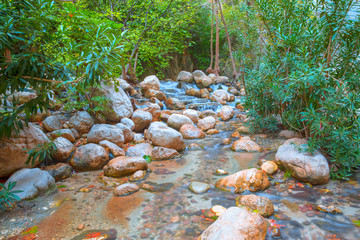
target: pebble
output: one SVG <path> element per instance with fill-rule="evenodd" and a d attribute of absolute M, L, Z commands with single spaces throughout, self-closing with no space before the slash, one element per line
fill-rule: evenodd
<path fill-rule="evenodd" d="M 191 182 L 189 186 L 188 185 L 189 190 L 197 194 L 199 194 L 204 193 L 208 191 L 210 187 L 209 184 L 200 182 L 192 181 L 194 182 Z"/>
<path fill-rule="evenodd" d="M 85 226 L 83 225 L 85 224 L 80 224 L 77 226 L 77 230 L 83 230 Z"/>

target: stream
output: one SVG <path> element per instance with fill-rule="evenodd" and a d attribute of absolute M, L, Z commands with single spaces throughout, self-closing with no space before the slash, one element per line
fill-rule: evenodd
<path fill-rule="evenodd" d="M 215 182 L 222 177 L 214 174 L 217 169 L 222 169 L 231 173 L 258 166 L 259 159 L 274 160 L 277 149 L 285 141 L 276 134 L 266 136 L 262 134 L 250 136 L 265 150 L 259 153 L 243 153 L 230 150 L 230 144 L 226 145 L 222 144 L 222 140 L 229 137 L 242 123 L 239 118 L 234 118 L 230 121 L 220 123 L 216 127 L 221 133 L 213 135 L 208 135 L 203 139 L 185 140 L 186 144 L 197 143 L 202 148 L 185 150 L 180 158 L 162 161 L 152 161 L 149 165 L 150 172 L 147 178 L 137 184 L 146 184 L 152 191 L 146 191 L 142 189 L 135 193 L 124 197 L 115 197 L 111 188 L 104 185 L 104 181 L 127 182 L 127 177 L 117 180 L 105 178 L 100 171 L 74 173 L 72 177 L 57 183 L 58 191 L 29 201 L 19 202 L 18 207 L 0 215 L 0 239 L 26 239 L 20 236 L 11 238 L 29 228 L 36 226 L 37 239 L 67 239 L 71 240 L 90 239 L 196 239 L 215 220 L 204 218 L 203 211 L 217 204 L 227 208 L 235 205 L 235 199 L 239 195 L 214 189 Z M 271 188 L 254 194 L 271 198 L 275 208 L 275 213 L 270 219 L 280 229 L 280 233 L 274 234 L 270 228 L 266 239 L 299 239 L 330 240 L 341 239 L 351 240 L 360 239 L 360 229 L 352 222 L 360 220 L 360 174 L 347 181 L 331 181 L 326 185 L 312 186 L 284 176 L 284 172 L 280 171 L 271 177 Z M 185 95 L 185 89 L 177 88 L 177 82 L 167 82 L 161 81 L 161 90 L 169 97 L 174 97 L 184 102 L 187 107 L 202 111 L 208 109 L 218 111 L 222 105 L 207 100 Z M 196 194 L 187 189 L 192 180 L 208 183 L 213 187 L 204 194 Z M 334 214 L 315 210 L 318 204 L 339 208 L 342 213 Z M 215 85 L 214 89 L 222 88 L 226 90 L 226 86 Z M 84 230 L 76 229 L 83 224 Z M 238 98 L 231 105 L 242 100 Z M 197 87 L 190 84 L 184 87 Z"/>

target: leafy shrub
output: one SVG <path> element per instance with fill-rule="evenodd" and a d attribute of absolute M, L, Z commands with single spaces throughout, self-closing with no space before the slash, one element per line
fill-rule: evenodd
<path fill-rule="evenodd" d="M 3 184 L 0 183 L 0 209 L 4 210 L 5 209 L 9 207 L 12 207 L 15 202 L 20 201 L 20 198 L 15 194 L 23 191 L 19 190 L 13 191 L 11 190 L 16 186 L 16 182 L 9 182 L 8 186 L 7 187 Z"/>
<path fill-rule="evenodd" d="M 56 152 L 56 146 L 53 141 L 50 141 L 50 142 L 39 144 L 35 147 L 32 149 L 27 149 L 28 151 L 27 150 L 28 157 L 26 163 L 27 165 L 30 164 L 33 166 L 37 163 L 45 162 L 51 159 L 51 155 L 55 153 L 53 152 Z"/>
<path fill-rule="evenodd" d="M 255 0 L 255 6 L 263 31 L 261 37 L 262 53 L 257 64 L 247 68 L 246 81 L 247 98 L 246 105 L 251 108 L 250 115 L 253 127 L 268 128 L 275 130 L 276 121 L 271 120 L 278 115 L 283 125 L 300 133 L 309 141 L 309 151 L 319 150 L 340 170 L 336 172 L 332 171 L 332 178 L 346 178 L 356 169 L 360 169 L 360 123 L 359 119 L 360 99 L 360 86 L 359 82 L 360 70 L 360 28 L 359 19 L 349 18 L 348 13 L 355 1 L 347 0 L 316 1 L 308 0 L 295 1 L 279 0 Z"/>

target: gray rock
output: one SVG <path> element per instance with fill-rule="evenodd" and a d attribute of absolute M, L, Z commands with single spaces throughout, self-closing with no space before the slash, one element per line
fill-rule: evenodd
<path fill-rule="evenodd" d="M 182 71 L 178 74 L 177 81 L 191 83 L 193 82 L 194 78 L 192 74 L 192 73 L 186 71 Z"/>
<path fill-rule="evenodd" d="M 27 161 L 28 155 L 24 149 L 32 149 L 40 144 L 48 143 L 49 141 L 48 137 L 41 130 L 30 123 L 30 124 L 20 131 L 18 137 L 14 132 L 10 139 L 0 139 L 0 177 L 5 177 L 9 176 L 16 171 L 22 168 L 29 167 L 24 163 Z M 35 162 L 35 166 L 40 162 Z"/>
<path fill-rule="evenodd" d="M 174 149 L 178 151 L 181 151 L 185 149 L 185 146 L 182 135 L 177 131 L 165 125 L 164 123 L 160 122 L 152 122 L 148 130 L 148 135 L 150 139 L 154 145 Z"/>
<path fill-rule="evenodd" d="M 139 133 L 135 133 L 133 139 L 134 143 L 140 143 L 145 142 L 144 135 L 144 134 Z"/>
<path fill-rule="evenodd" d="M 127 149 L 126 156 L 133 157 L 137 156 L 142 157 L 145 155 L 150 155 L 152 151 L 153 147 L 148 143 L 139 143 L 132 147 L 130 147 Z"/>
<path fill-rule="evenodd" d="M 75 169 L 81 171 L 86 171 L 97 170 L 101 169 L 108 163 L 109 159 L 109 155 L 107 151 L 102 147 L 98 145 L 91 143 L 78 147 L 73 155 L 72 159 L 70 161 L 70 165 Z"/>
<path fill-rule="evenodd" d="M 117 196 L 123 196 L 128 195 L 135 192 L 139 190 L 139 188 L 136 184 L 130 183 L 126 183 L 119 186 L 114 189 L 114 195 Z"/>
<path fill-rule="evenodd" d="M 288 139 L 295 138 L 301 138 L 301 135 L 299 133 L 289 130 L 282 130 L 279 134 L 280 137 L 283 137 Z"/>
<path fill-rule="evenodd" d="M 313 184 L 326 184 L 329 180 L 329 176 L 330 172 L 329 165 L 325 157 L 318 151 L 314 151 L 313 154 L 307 151 L 308 147 L 307 141 L 304 139 L 295 138 L 287 140 L 283 145 L 279 147 L 275 157 L 277 164 L 282 165 L 291 172 L 292 176 L 296 178 L 301 181 L 306 182 Z"/>
<path fill-rule="evenodd" d="M 105 177 L 106 176 L 113 177 L 120 177 L 132 174 L 137 171 L 140 170 L 145 170 L 149 167 L 147 163 L 143 157 L 126 157 L 122 156 L 113 159 L 103 168 Z"/>
<path fill-rule="evenodd" d="M 223 106 L 219 112 L 218 115 L 221 119 L 223 121 L 229 121 L 234 115 L 234 111 L 232 107 L 228 106 Z"/>
<path fill-rule="evenodd" d="M 213 129 L 214 128 L 216 123 L 216 119 L 213 117 L 209 116 L 199 120 L 197 125 L 198 127 L 199 128 L 204 131 L 211 129 Z"/>
<path fill-rule="evenodd" d="M 192 182 L 191 182 L 189 186 L 188 185 L 189 190 L 197 194 L 199 194 L 207 192 L 210 188 L 209 184 L 201 182 L 194 181 Z"/>
<path fill-rule="evenodd" d="M 80 112 L 76 112 L 71 118 L 70 117 L 69 124 L 80 133 L 82 134 L 84 133 L 88 133 L 93 125 L 94 125 L 94 121 L 90 114 L 85 111 L 78 111 Z"/>
<path fill-rule="evenodd" d="M 127 118 L 131 116 L 133 112 L 133 107 L 127 94 L 120 87 L 116 90 L 113 83 L 109 83 L 109 85 L 102 84 L 101 87 L 94 89 L 94 96 L 99 96 L 107 98 L 107 102 L 103 108 L 100 112 L 107 120 L 115 122 L 119 122 L 123 118 Z"/>
<path fill-rule="evenodd" d="M 59 164 L 48 166 L 44 169 L 53 177 L 54 177 L 55 181 L 60 181 L 64 179 L 69 178 L 72 174 L 73 169 L 72 168 L 69 164 L 63 163 L 57 163 Z"/>
<path fill-rule="evenodd" d="M 168 126 L 177 130 L 181 130 L 179 129 L 184 125 L 188 124 L 192 125 L 194 124 L 190 118 L 186 116 L 178 114 L 172 114 L 169 118 L 167 122 Z"/>
<path fill-rule="evenodd" d="M 43 121 L 43 125 L 46 130 L 50 132 L 61 129 L 63 128 L 63 124 L 58 117 L 59 116 L 49 116 Z"/>
<path fill-rule="evenodd" d="M 41 194 L 46 192 L 50 189 L 55 187 L 55 179 L 46 171 L 40 170 L 38 167 L 33 169 L 22 169 L 13 174 L 6 182 L 5 185 L 6 187 L 11 182 L 16 182 L 16 186 L 11 190 L 15 191 L 20 189 L 22 192 L 16 194 L 21 200 L 34 198 Z"/>
<path fill-rule="evenodd" d="M 105 148 L 109 149 L 109 150 L 114 156 L 115 157 L 121 156 L 125 156 L 125 151 L 121 148 L 115 144 L 107 140 L 104 140 L 99 142 L 99 145 Z"/>
<path fill-rule="evenodd" d="M 140 83 L 140 87 L 146 89 L 160 90 L 160 82 L 158 78 L 154 75 L 152 75 L 147 77 Z"/>
<path fill-rule="evenodd" d="M 134 122 L 130 119 L 128 118 L 122 118 L 121 121 L 121 123 L 125 125 L 132 130 L 134 130 L 135 126 Z"/>
<path fill-rule="evenodd" d="M 121 147 L 123 145 L 124 141 L 123 131 L 117 127 L 112 125 L 106 124 L 95 124 L 91 129 L 87 136 L 88 142 L 91 143 L 98 143 L 104 140 L 107 140 Z"/>
<path fill-rule="evenodd" d="M 56 130 L 50 133 L 50 137 L 53 139 L 55 139 L 59 137 L 61 137 L 65 138 L 71 142 L 74 142 L 76 139 L 74 131 L 73 131 L 70 129 L 59 129 L 61 130 Z M 76 131 L 77 130 L 73 129 L 74 130 Z"/>
<path fill-rule="evenodd" d="M 154 147 L 150 155 L 152 160 L 166 160 L 175 158 L 180 156 L 180 154 L 174 149 L 167 148 L 163 147 Z"/>
<path fill-rule="evenodd" d="M 71 154 L 75 149 L 75 147 L 70 141 L 65 138 L 61 137 L 59 137 L 54 140 L 55 147 L 56 145 L 56 150 L 52 155 L 53 158 L 58 161 L 64 161 L 68 159 Z"/>
<path fill-rule="evenodd" d="M 134 134 L 130 128 L 126 125 L 121 123 L 117 123 L 119 124 L 114 125 L 123 131 L 124 141 L 124 143 L 128 143 L 133 141 L 133 138 Z"/>
<path fill-rule="evenodd" d="M 134 131 L 136 132 L 140 132 L 144 130 L 146 128 L 148 128 L 152 120 L 152 114 L 146 111 L 144 111 L 140 109 L 138 109 L 133 113 L 132 118 L 131 118 L 135 125 Z"/>

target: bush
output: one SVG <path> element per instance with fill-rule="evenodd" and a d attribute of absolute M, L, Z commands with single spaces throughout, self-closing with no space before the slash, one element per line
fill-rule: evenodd
<path fill-rule="evenodd" d="M 270 120 L 279 117 L 283 125 L 300 133 L 309 141 L 310 151 L 315 149 L 320 150 L 340 171 L 332 171 L 332 178 L 347 178 L 352 172 L 360 167 L 360 123 L 359 119 L 360 99 L 360 63 L 359 59 L 360 47 L 360 28 L 359 19 L 350 19 L 347 14 L 354 4 L 353 0 L 337 0 L 316 2 L 309 0 L 296 1 L 276 0 L 256 0 L 255 5 L 265 32 L 263 42 L 267 42 L 260 58 L 259 64 L 247 69 L 246 81 L 247 93 L 246 105 L 252 109 L 250 114 L 253 126 L 270 128 L 276 130 L 275 121 Z M 261 126 L 259 116 L 264 121 Z"/>
<path fill-rule="evenodd" d="M 13 206 L 15 202 L 20 201 L 20 198 L 15 194 L 22 192 L 21 190 L 11 191 L 16 185 L 16 182 L 9 182 L 8 187 L 0 183 L 0 209 L 4 210 L 5 209 Z"/>

